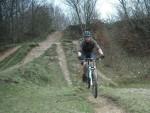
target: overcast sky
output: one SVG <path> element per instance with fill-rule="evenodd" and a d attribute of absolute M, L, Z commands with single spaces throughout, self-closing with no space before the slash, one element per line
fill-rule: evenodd
<path fill-rule="evenodd" d="M 107 18 L 108 16 L 115 15 L 117 11 L 116 10 L 116 5 L 118 2 L 118 0 L 98 0 L 97 5 L 97 7 L 96 7 L 98 11 L 101 15 L 102 18 Z"/>
<path fill-rule="evenodd" d="M 100 17 L 103 19 L 107 19 L 107 17 L 115 14 L 116 12 L 116 11 L 115 7 L 118 2 L 118 0 L 98 0 L 96 8 L 98 11 L 99 14 L 100 12 Z M 64 12 L 67 12 L 67 7 L 64 3 L 64 0 L 48 0 L 54 3 L 55 1 L 55 4 L 59 6 Z"/>

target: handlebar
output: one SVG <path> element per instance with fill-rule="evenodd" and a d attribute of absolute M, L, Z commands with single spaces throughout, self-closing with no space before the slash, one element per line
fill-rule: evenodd
<path fill-rule="evenodd" d="M 101 60 L 105 58 L 105 56 L 104 55 L 94 58 L 86 58 L 83 60 L 87 61 L 91 61 L 96 60 L 94 61 L 99 60 Z"/>
<path fill-rule="evenodd" d="M 99 57 L 95 58 L 86 58 L 83 60 L 88 61 L 92 61 L 99 60 L 101 58 Z"/>

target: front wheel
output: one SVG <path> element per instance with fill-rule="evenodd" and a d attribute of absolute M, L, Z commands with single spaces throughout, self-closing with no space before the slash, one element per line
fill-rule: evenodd
<path fill-rule="evenodd" d="M 97 81 L 95 78 L 95 76 L 93 76 L 93 80 L 92 93 L 95 98 L 97 98 L 98 94 L 98 90 Z"/>
<path fill-rule="evenodd" d="M 97 83 L 95 82 L 93 83 L 92 92 L 94 97 L 97 98 L 98 92 Z"/>
<path fill-rule="evenodd" d="M 88 89 L 90 89 L 91 83 L 90 84 L 90 79 L 91 78 L 87 77 L 87 81 Z"/>

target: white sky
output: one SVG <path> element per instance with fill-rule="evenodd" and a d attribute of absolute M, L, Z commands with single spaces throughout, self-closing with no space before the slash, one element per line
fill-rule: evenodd
<path fill-rule="evenodd" d="M 116 7 L 115 7 L 118 2 L 118 0 L 98 0 L 96 8 L 100 14 L 101 18 L 105 19 L 109 17 L 107 16 L 115 15 L 117 11 L 116 12 Z"/>
<path fill-rule="evenodd" d="M 118 2 L 118 0 L 98 0 L 96 8 L 98 10 L 98 14 L 99 13 L 101 18 L 103 19 L 107 19 L 109 15 L 110 16 L 113 15 L 117 12 L 116 11 L 115 7 Z M 67 12 L 67 10 L 68 12 L 67 7 L 64 3 L 65 0 L 47 0 L 54 3 L 60 7 L 64 12 Z"/>

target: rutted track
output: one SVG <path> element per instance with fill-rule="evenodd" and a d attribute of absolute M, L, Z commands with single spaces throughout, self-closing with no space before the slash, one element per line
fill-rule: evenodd
<path fill-rule="evenodd" d="M 53 34 L 48 36 L 48 38 L 44 41 L 40 43 L 39 42 L 39 46 L 34 48 L 34 49 L 31 50 L 22 62 L 22 64 L 25 64 L 29 62 L 43 54 L 47 49 L 51 47 L 51 45 L 59 41 L 59 40 L 62 36 L 62 32 L 57 32 L 53 33 Z"/>
<path fill-rule="evenodd" d="M 52 34 L 53 35 L 48 36 L 48 38 L 44 41 L 40 43 L 39 42 L 39 46 L 34 48 L 35 49 L 32 49 L 21 63 L 22 64 L 15 65 L 17 66 L 12 67 L 12 69 L 16 67 L 19 67 L 29 62 L 43 54 L 47 49 L 51 47 L 52 44 L 57 44 L 57 50 L 60 66 L 64 75 L 65 80 L 67 81 L 68 85 L 71 85 L 72 84 L 71 80 L 69 76 L 69 71 L 67 65 L 67 61 L 65 56 L 64 51 L 62 47 L 59 39 L 62 37 L 62 32 L 56 32 Z M 100 96 L 96 99 L 91 96 L 87 97 L 89 102 L 91 102 L 94 106 L 95 113 L 125 113 L 125 112 L 111 101 L 111 100 L 104 98 Z M 73 44 L 77 47 L 79 46 L 77 41 L 74 41 Z M 112 80 L 108 78 L 103 75 L 103 80 L 104 78 L 109 81 L 111 81 Z M 102 75 L 100 71 L 98 73 Z"/>
<path fill-rule="evenodd" d="M 53 33 L 54 34 L 48 36 L 48 38 L 44 41 L 40 43 L 39 42 L 39 46 L 34 48 L 35 49 L 32 49 L 21 63 L 21 65 L 23 65 L 29 62 L 43 54 L 44 54 L 44 53 L 47 49 L 51 47 L 52 44 L 57 44 L 57 50 L 59 61 L 60 66 L 62 70 L 64 77 L 68 84 L 69 85 L 73 84 L 72 83 L 71 80 L 69 76 L 69 73 L 66 60 L 64 52 L 62 47 L 60 43 L 59 42 L 62 36 L 62 32 L 57 32 Z"/>
<path fill-rule="evenodd" d="M 58 41 L 59 43 L 59 41 L 62 36 L 62 32 L 56 32 L 48 36 L 46 40 L 42 42 L 40 42 L 38 47 L 33 48 L 21 62 L 9 68 L 9 69 L 13 70 L 13 69 L 21 67 L 25 65 L 25 64 L 30 62 L 36 58 L 40 57 L 40 55 L 44 54 L 45 51 L 53 45 L 51 44 L 56 44 Z"/>

